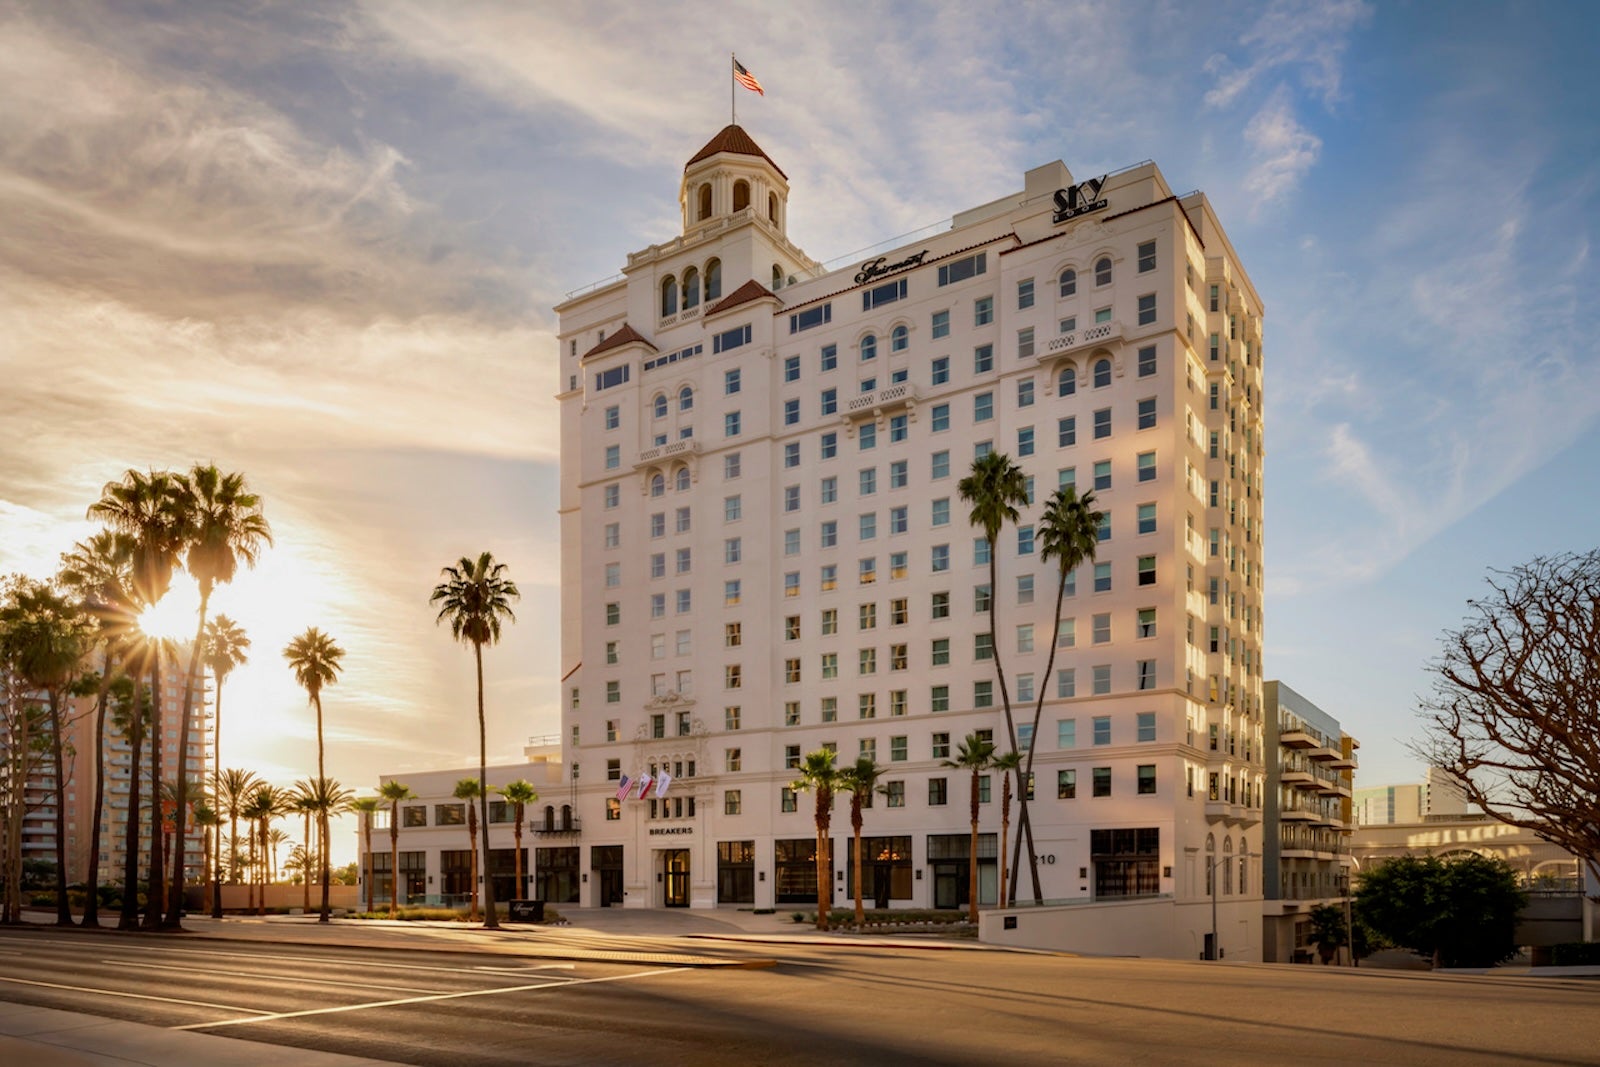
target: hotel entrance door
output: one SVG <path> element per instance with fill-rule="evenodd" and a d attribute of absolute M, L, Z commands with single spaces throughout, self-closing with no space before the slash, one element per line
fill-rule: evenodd
<path fill-rule="evenodd" d="M 664 906 L 669 907 L 689 907 L 690 856 L 689 849 L 667 851 L 663 852 L 664 880 Z"/>

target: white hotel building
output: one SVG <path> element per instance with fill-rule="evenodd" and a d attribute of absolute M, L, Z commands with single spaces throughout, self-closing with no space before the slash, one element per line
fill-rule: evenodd
<path fill-rule="evenodd" d="M 884 792 L 866 814 L 866 897 L 887 907 L 960 907 L 967 894 L 969 776 L 942 763 L 971 731 L 987 731 L 1006 748 L 985 606 L 998 597 L 998 646 L 1022 723 L 1043 692 L 1031 813 L 1048 907 L 992 914 L 995 938 L 1182 956 L 1201 953 L 1212 928 L 1212 888 L 1227 957 L 1260 958 L 1262 791 L 1262 305 L 1203 194 L 1174 195 L 1152 162 L 1079 183 L 1059 161 L 1026 172 L 1021 191 L 957 214 L 946 231 L 828 273 L 787 239 L 788 180 L 741 127 L 728 126 L 690 159 L 681 178 L 682 235 L 629 255 L 621 278 L 572 295 L 560 312 L 563 734 L 581 816 L 584 905 L 799 908 L 816 901 L 812 799 L 787 790 L 803 753 L 833 745 L 843 767 L 868 753 L 884 768 Z M 1032 526 L 1051 491 L 1070 481 L 1108 513 L 1097 557 L 1070 577 L 1060 630 L 1053 634 L 1055 564 L 1038 558 Z M 977 454 L 1005 451 L 1026 471 L 1036 502 L 1002 536 L 992 591 L 982 539 L 956 489 Z M 985 777 L 979 902 L 996 902 L 1001 783 Z M 836 904 L 850 887 L 848 799 L 838 800 L 833 826 Z M 673 776 L 666 799 L 616 799 L 620 777 L 667 771 Z M 1045 676 L 1050 640 L 1060 652 Z"/>

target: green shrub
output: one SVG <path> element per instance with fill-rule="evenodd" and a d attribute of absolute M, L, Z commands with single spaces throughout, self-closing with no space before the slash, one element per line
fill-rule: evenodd
<path fill-rule="evenodd" d="M 1600 942 L 1573 942 L 1554 945 L 1550 950 L 1551 964 L 1555 966 L 1589 966 L 1600 965 Z"/>

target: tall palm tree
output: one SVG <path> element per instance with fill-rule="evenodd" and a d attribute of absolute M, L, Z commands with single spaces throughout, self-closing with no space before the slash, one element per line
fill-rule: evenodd
<path fill-rule="evenodd" d="M 1058 636 L 1067 579 L 1082 563 L 1094 560 L 1098 544 L 1098 531 L 1103 515 L 1095 506 L 1096 501 L 1092 490 L 1079 497 L 1073 486 L 1062 486 L 1050 497 L 1039 520 L 1037 537 L 1042 562 L 1056 561 L 1058 571 L 1053 625 L 1050 636 L 1048 657 L 1043 676 L 1047 680 L 1052 676 L 1058 645 Z M 1028 794 L 1023 783 L 1032 776 L 1034 745 L 1030 743 L 1023 765 L 1015 771 L 1020 798 L 1019 835 L 1012 856 L 1012 872 L 1007 901 L 1014 904 L 1020 873 L 1018 861 L 1025 836 L 1034 902 L 1041 905 L 1043 899 L 1036 852 L 1033 843 Z M 1032 721 L 1033 739 L 1037 737 L 1047 685 L 1042 683 L 1037 689 Z"/>
<path fill-rule="evenodd" d="M 143 748 L 153 714 L 153 702 L 143 683 L 149 659 L 165 653 L 162 644 L 150 638 L 137 636 L 129 640 L 125 651 L 128 673 L 112 684 L 113 702 L 109 710 L 110 724 L 116 733 L 127 740 L 129 748 L 129 784 L 127 809 L 123 820 L 124 858 L 122 900 L 118 924 L 118 930 L 137 929 L 139 924 L 138 893 L 138 872 L 142 786 L 144 773 Z"/>
<path fill-rule="evenodd" d="M 290 642 L 283 653 L 299 683 L 307 692 L 310 702 L 316 708 L 318 752 L 318 779 L 326 781 L 321 693 L 324 687 L 337 681 L 345 651 L 328 635 L 313 626 Z M 319 922 L 328 923 L 330 915 L 329 892 L 329 872 L 325 866 L 320 873 L 321 887 L 321 904 Z M 328 831 L 326 811 L 320 818 L 318 830 L 324 840 Z"/>
<path fill-rule="evenodd" d="M 832 900 L 831 852 L 829 835 L 834 795 L 840 784 L 840 772 L 835 766 L 836 753 L 830 749 L 820 749 L 806 754 L 799 768 L 800 775 L 789 787 L 796 792 L 812 791 L 815 797 L 814 817 L 817 837 L 816 858 L 818 905 L 817 928 L 824 931 L 829 929 Z"/>
<path fill-rule="evenodd" d="M 989 588 L 988 611 L 990 646 L 1010 743 L 1010 751 L 1018 751 L 1017 739 L 1007 682 L 1003 668 L 997 622 L 998 589 L 997 578 L 998 538 L 1006 522 L 1015 523 L 1019 517 L 1018 508 L 1027 504 L 1026 479 L 1021 469 L 1004 453 L 990 452 L 973 461 L 970 475 L 961 479 L 957 487 L 960 498 L 971 504 L 970 523 L 983 530 L 988 549 Z"/>
<path fill-rule="evenodd" d="M 969 921 L 975 925 L 978 921 L 978 851 L 980 804 L 980 776 L 982 771 L 990 766 L 996 747 L 976 733 L 970 733 L 959 745 L 955 758 L 942 761 L 944 766 L 971 771 L 970 816 L 971 830 L 969 864 Z"/>
<path fill-rule="evenodd" d="M 507 566 L 495 560 L 490 552 L 484 551 L 474 560 L 463 556 L 456 565 L 444 567 L 441 573 L 447 579 L 436 586 L 430 596 L 430 604 L 439 604 L 436 623 L 449 621 L 453 637 L 472 646 L 475 658 L 480 751 L 479 782 L 486 783 L 486 723 L 484 706 L 482 647 L 498 643 L 503 621 L 516 621 L 510 604 L 521 597 L 517 587 L 507 575 Z M 499 926 L 491 880 L 484 879 L 485 925 L 493 929 Z M 480 791 L 478 802 L 481 818 L 482 845 L 486 868 L 489 849 L 486 793 Z"/>
<path fill-rule="evenodd" d="M 265 914 L 265 887 L 264 867 L 268 832 L 272 820 L 284 814 L 288 807 L 288 799 L 284 791 L 267 784 L 259 784 L 249 797 L 240 812 L 250 830 L 250 857 L 251 879 L 250 903 L 257 908 L 257 914 Z"/>
<path fill-rule="evenodd" d="M 272 543 L 270 528 L 262 514 L 259 497 L 248 490 L 243 474 L 221 472 L 216 466 L 196 464 L 178 483 L 185 521 L 184 564 L 199 589 L 198 620 L 186 674 L 179 732 L 178 780 L 181 786 L 187 781 L 187 754 L 194 694 L 205 650 L 206 625 L 210 598 L 217 585 L 230 583 L 241 564 L 253 568 L 261 550 Z M 167 926 L 176 927 L 181 923 L 186 846 L 185 809 L 181 804 L 176 814 L 172 882 L 178 887 L 166 917 Z"/>
<path fill-rule="evenodd" d="M 999 857 L 999 888 L 1002 902 L 1006 902 L 1007 875 L 1008 871 L 1006 851 L 1008 846 L 1011 808 L 1013 793 L 1011 777 L 1023 763 L 1022 758 L 1018 753 L 1010 752 L 993 756 L 990 765 L 1001 778 L 1002 786 L 1001 811 L 1002 815 Z M 1025 804 L 1027 799 L 1027 793 L 1025 789 L 1021 794 Z"/>
<path fill-rule="evenodd" d="M 212 672 L 215 686 L 214 708 L 215 722 L 213 730 L 213 781 L 215 785 L 221 774 L 220 730 L 222 722 L 222 695 L 224 683 L 233 670 L 247 662 L 251 642 L 246 633 L 227 615 L 219 614 L 207 625 L 205 639 L 205 662 Z M 216 864 L 213 881 L 212 917 L 222 918 L 221 877 L 221 825 L 219 820 L 214 830 L 213 858 Z"/>
<path fill-rule="evenodd" d="M 871 757 L 863 755 L 859 757 L 853 766 L 842 769 L 839 773 L 839 785 L 851 794 L 850 818 L 853 836 L 853 854 L 854 868 L 853 887 L 855 911 L 855 921 L 858 929 L 864 924 L 862 835 L 863 818 L 862 813 L 864 804 L 869 802 L 884 771 Z"/>
<path fill-rule="evenodd" d="M 203 850 L 202 863 L 203 869 L 210 872 L 213 868 L 211 852 L 213 837 L 211 831 L 220 826 L 221 820 L 219 814 L 213 805 L 213 798 L 203 797 L 197 800 L 193 808 L 194 825 L 202 830 L 202 846 Z M 92 891 L 88 896 L 93 897 Z"/>
<path fill-rule="evenodd" d="M 94 641 L 93 620 L 65 595 L 43 583 L 26 580 L 16 584 L 0 609 L 0 641 L 5 644 L 4 657 L 8 667 L 30 690 L 45 693 L 50 760 L 54 781 L 55 863 L 57 925 L 73 926 L 67 888 L 66 833 L 66 769 L 64 757 L 65 704 Z M 20 808 L 13 815 L 20 820 L 23 812 Z"/>
<path fill-rule="evenodd" d="M 527 805 L 538 801 L 539 795 L 535 787 L 524 779 L 519 779 L 496 790 L 513 806 L 514 824 L 514 856 L 516 893 L 520 896 L 526 894 L 526 884 L 523 878 L 523 827 Z"/>
<path fill-rule="evenodd" d="M 229 844 L 229 861 L 230 883 L 237 884 L 241 874 L 239 863 L 240 856 L 237 837 L 238 821 L 256 791 L 263 783 L 253 772 L 238 768 L 230 768 L 220 772 L 216 782 L 216 790 L 219 815 L 225 813 L 230 825 Z"/>
<path fill-rule="evenodd" d="M 461 779 L 456 784 L 453 795 L 457 798 L 466 801 L 467 826 L 470 845 L 471 864 L 469 921 L 476 921 L 478 905 L 478 813 L 473 801 L 481 799 L 483 795 L 480 779 Z M 484 865 L 487 869 L 487 851 L 485 845 Z M 488 900 L 486 893 L 486 905 Z"/>
<path fill-rule="evenodd" d="M 372 815 L 382 807 L 382 798 L 377 796 L 355 797 L 349 804 L 349 810 L 360 814 L 363 846 L 361 868 L 364 872 L 362 879 L 365 889 L 365 911 L 369 913 L 373 910 L 372 867 Z"/>
<path fill-rule="evenodd" d="M 313 819 L 315 812 L 313 802 L 302 792 L 296 792 L 291 803 L 293 813 L 301 815 L 303 822 L 303 852 L 308 859 L 316 853 L 314 845 Z M 311 913 L 311 891 L 312 879 L 310 867 L 305 867 L 302 872 L 304 876 L 302 880 L 303 896 L 303 909 L 306 914 Z"/>
<path fill-rule="evenodd" d="M 396 918 L 399 894 L 398 857 L 399 817 L 398 810 L 400 802 L 414 798 L 415 794 L 404 784 L 391 779 L 380 786 L 380 794 L 384 800 L 389 801 L 391 811 L 390 826 L 391 861 L 390 870 L 391 879 L 390 894 L 390 919 Z"/>
<path fill-rule="evenodd" d="M 60 579 L 64 587 L 76 594 L 85 611 L 97 620 L 100 645 L 100 669 L 94 720 L 93 796 L 88 831 L 86 869 L 93 890 L 86 895 L 82 926 L 98 928 L 100 847 L 100 832 L 104 819 L 106 732 L 111 688 L 117 679 L 124 676 L 122 669 L 128 643 L 137 632 L 137 613 L 132 591 L 133 541 L 128 535 L 103 529 L 62 555 Z"/>
<path fill-rule="evenodd" d="M 332 816 L 345 810 L 354 796 L 353 792 L 341 786 L 338 781 L 321 776 L 310 781 L 302 780 L 296 783 L 296 791 L 305 801 L 315 816 L 317 839 L 315 854 L 318 861 L 322 888 L 322 898 L 319 922 L 327 923 L 330 917 L 329 894 L 329 822 Z"/>
<path fill-rule="evenodd" d="M 278 880 L 279 867 L 278 862 L 278 853 L 281 846 L 290 839 L 288 834 L 280 828 L 272 828 L 268 833 L 269 855 L 269 872 L 270 880 L 274 882 Z"/>
<path fill-rule="evenodd" d="M 100 499 L 88 508 L 88 516 L 134 538 L 132 583 L 136 601 L 143 610 L 154 606 L 167 592 L 190 533 L 181 477 L 167 471 L 141 472 L 129 469 L 120 481 L 105 484 Z M 144 924 L 157 929 L 164 924 L 165 877 L 162 859 L 163 813 L 153 787 L 150 809 L 150 853 L 148 899 Z M 149 730 L 152 784 L 162 782 L 162 692 L 160 677 L 165 655 L 159 653 L 148 658 L 153 708 Z M 132 884 L 125 887 L 123 925 L 127 925 L 127 899 L 135 892 Z"/>

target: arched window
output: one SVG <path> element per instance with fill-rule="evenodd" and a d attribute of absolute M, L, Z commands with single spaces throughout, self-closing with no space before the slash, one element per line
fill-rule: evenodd
<path fill-rule="evenodd" d="M 561 826 L 562 830 L 571 830 L 573 827 L 573 822 L 572 809 L 570 804 L 563 804 L 561 808 Z"/>
<path fill-rule="evenodd" d="M 860 346 L 860 357 L 862 361 L 868 361 L 876 358 L 876 337 L 872 334 L 867 334 L 861 339 Z"/>
<path fill-rule="evenodd" d="M 768 200 L 768 217 L 771 222 L 775 224 L 778 222 L 778 199 L 775 193 L 769 193 Z"/>
<path fill-rule="evenodd" d="M 1112 373 L 1112 364 L 1110 358 L 1103 358 L 1096 361 L 1093 367 L 1093 384 L 1095 388 L 1105 387 L 1111 385 Z"/>
<path fill-rule="evenodd" d="M 713 259 L 706 264 L 705 273 L 704 294 L 707 301 L 719 299 L 722 294 L 721 260 Z"/>
<path fill-rule="evenodd" d="M 1231 895 L 1233 891 L 1233 876 L 1232 863 L 1233 845 L 1230 837 L 1225 837 L 1223 847 L 1223 862 L 1219 865 L 1222 872 L 1222 884 L 1219 892 L 1224 895 Z"/>
<path fill-rule="evenodd" d="M 666 317 L 677 313 L 678 307 L 678 288 L 676 279 L 669 274 L 663 281 L 661 287 L 661 316 Z"/>
<path fill-rule="evenodd" d="M 1215 856 L 1216 846 L 1213 834 L 1208 834 L 1205 843 L 1205 862 L 1206 866 L 1205 883 L 1205 895 L 1211 895 L 1214 890 L 1215 864 Z"/>
<path fill-rule="evenodd" d="M 555 828 L 555 815 L 553 806 L 547 805 L 544 810 L 544 829 L 552 832 Z"/>
<path fill-rule="evenodd" d="M 1064 297 L 1075 295 L 1077 290 L 1077 279 L 1075 270 L 1068 268 L 1062 272 L 1059 278 L 1059 296 Z"/>
<path fill-rule="evenodd" d="M 658 497 L 663 495 L 665 491 L 665 477 L 659 472 L 652 475 L 650 482 L 650 495 L 653 497 Z"/>
<path fill-rule="evenodd" d="M 699 306 L 700 300 L 700 277 L 696 268 L 690 266 L 684 273 L 682 282 L 683 300 L 683 306 L 685 310 Z"/>
<path fill-rule="evenodd" d="M 1074 395 L 1076 390 L 1076 375 L 1075 368 L 1070 364 L 1060 369 L 1057 386 L 1058 395 L 1064 397 Z"/>
<path fill-rule="evenodd" d="M 771 290 L 776 291 L 782 287 L 783 281 L 783 274 L 781 268 L 778 264 L 773 264 L 771 274 Z"/>
<path fill-rule="evenodd" d="M 733 212 L 740 212 L 749 206 L 750 196 L 750 188 L 748 182 L 744 180 L 735 181 L 733 192 Z"/>
<path fill-rule="evenodd" d="M 666 416 L 668 412 L 668 400 L 665 394 L 657 394 L 652 402 L 652 414 L 654 418 L 662 418 Z"/>
<path fill-rule="evenodd" d="M 1095 286 L 1102 286 L 1110 284 L 1112 280 L 1112 262 L 1109 257 L 1102 257 L 1095 263 Z"/>
<path fill-rule="evenodd" d="M 700 186 L 698 190 L 698 211 L 697 220 L 704 220 L 710 218 L 712 211 L 712 190 L 709 182 Z"/>
<path fill-rule="evenodd" d="M 898 325 L 891 331 L 891 352 L 900 352 L 907 349 L 909 341 L 909 331 L 906 325 Z"/>
<path fill-rule="evenodd" d="M 690 473 L 687 467 L 679 466 L 675 473 L 675 490 L 680 492 L 687 491 L 690 487 Z"/>
<path fill-rule="evenodd" d="M 685 386 L 680 389 L 678 396 L 678 407 L 680 412 L 687 412 L 693 410 L 694 396 L 692 388 L 688 386 Z"/>
<path fill-rule="evenodd" d="M 1239 847 L 1238 868 L 1238 890 L 1240 894 L 1248 895 L 1249 891 L 1248 876 L 1248 862 L 1249 854 L 1247 840 L 1242 836 Z"/>

